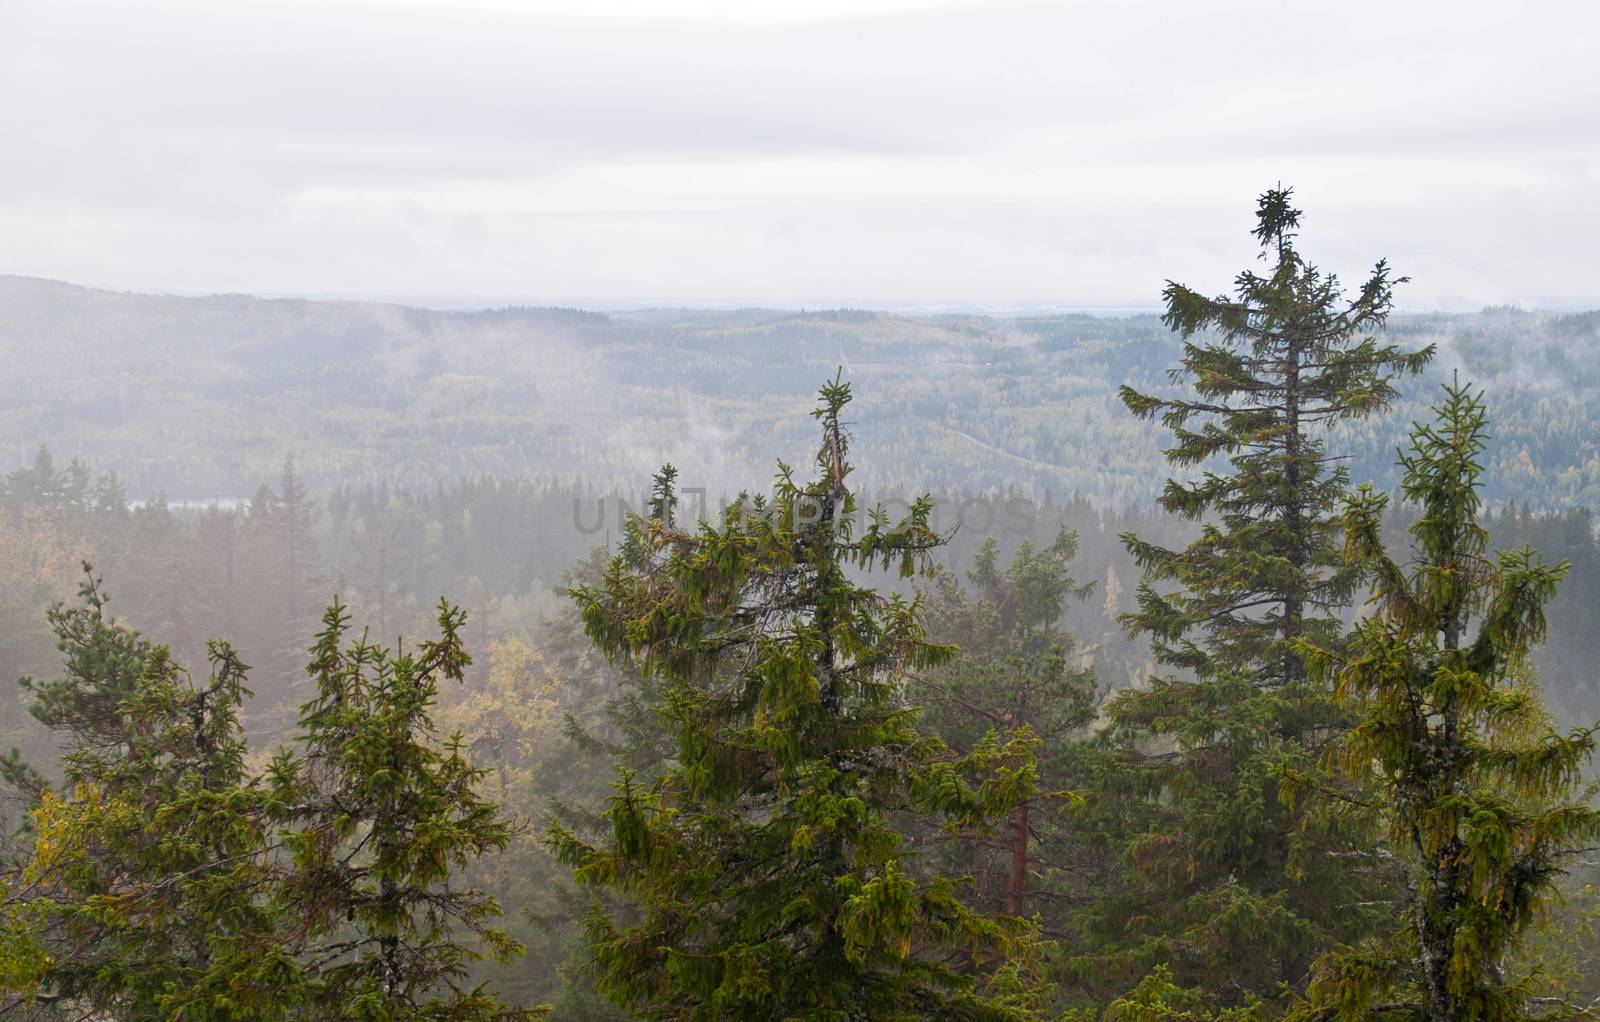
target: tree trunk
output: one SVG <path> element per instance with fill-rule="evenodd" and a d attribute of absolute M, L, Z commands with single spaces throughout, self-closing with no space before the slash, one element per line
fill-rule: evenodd
<path fill-rule="evenodd" d="M 1007 915 L 1018 917 L 1024 915 L 1024 905 L 1028 856 L 1029 824 L 1029 806 L 1025 802 L 1015 808 L 1012 815 L 1011 864 L 1007 884 L 1005 911 Z"/>
<path fill-rule="evenodd" d="M 1290 646 L 1301 634 L 1303 613 L 1302 588 L 1307 557 L 1302 518 L 1302 505 L 1305 499 L 1301 479 L 1300 371 L 1301 345 L 1291 334 L 1286 361 L 1285 415 L 1286 419 L 1285 452 L 1286 456 L 1285 474 L 1288 492 L 1285 521 L 1292 572 L 1284 602 L 1282 628 L 1285 647 L 1283 654 L 1283 683 L 1293 684 L 1303 679 L 1303 666 L 1299 657 Z"/>

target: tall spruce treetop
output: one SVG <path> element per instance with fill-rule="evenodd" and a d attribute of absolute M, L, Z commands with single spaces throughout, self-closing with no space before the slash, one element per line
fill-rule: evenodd
<path fill-rule="evenodd" d="M 611 830 L 590 840 L 558 824 L 551 840 L 581 881 L 628 904 L 624 911 L 597 911 L 590 930 L 599 986 L 643 1019 L 1021 1019 L 1025 1006 L 987 981 L 1026 956 L 1027 924 L 983 917 L 964 905 L 953 879 L 908 868 L 911 852 L 894 825 L 901 813 L 927 813 L 968 828 L 999 819 L 1032 790 L 1030 739 L 991 737 L 964 763 L 916 732 L 902 698 L 906 672 L 946 661 L 951 650 L 927 642 L 915 602 L 863 588 L 851 575 L 892 566 L 912 575 L 939 540 L 928 524 L 931 503 L 917 500 L 898 524 L 876 509 L 858 521 L 841 413 L 850 398 L 849 386 L 836 380 L 822 389 L 817 478 L 803 484 L 781 463 L 773 497 L 743 498 L 725 509 L 719 523 L 674 523 L 671 475 L 659 475 L 649 519 L 635 519 L 599 586 L 574 589 L 590 637 L 609 655 L 659 681 L 678 754 L 652 785 L 625 774 L 607 812 Z M 983 770 L 981 782 L 969 785 L 965 767 Z"/>
<path fill-rule="evenodd" d="M 1161 671 L 1148 686 L 1121 692 L 1107 704 L 1113 735 L 1123 738 L 1102 772 L 1099 827 L 1125 853 L 1126 887 L 1101 899 L 1084 917 L 1083 982 L 1119 990 L 1160 968 L 1178 984 L 1208 987 L 1222 1007 L 1277 996 L 1287 984 L 1301 983 L 1318 950 L 1363 926 L 1373 910 L 1350 908 L 1381 898 L 1347 867 L 1348 836 L 1318 830 L 1283 800 L 1282 777 L 1316 769 L 1315 748 L 1344 723 L 1326 688 L 1308 683 L 1298 642 L 1306 637 L 1327 645 L 1338 639 L 1336 609 L 1350 600 L 1361 571 L 1341 560 L 1336 514 L 1347 476 L 1326 443 L 1330 424 L 1379 411 L 1396 396 L 1395 381 L 1424 367 L 1433 350 L 1402 351 L 1367 334 L 1384 326 L 1391 309 L 1391 273 L 1381 260 L 1353 297 L 1346 297 L 1337 278 L 1306 262 L 1295 244 L 1300 218 L 1286 189 L 1271 189 L 1260 198 L 1255 231 L 1268 272 L 1241 272 L 1232 294 L 1210 298 L 1174 282 L 1165 289 L 1165 322 L 1184 338 L 1183 356 L 1169 376 L 1185 391 L 1165 398 L 1122 389 L 1122 399 L 1136 416 L 1159 419 L 1174 437 L 1168 462 L 1198 477 L 1169 480 L 1159 499 L 1164 509 L 1200 522 L 1197 539 L 1177 551 L 1125 534 L 1124 541 L 1145 573 L 1126 627 L 1149 637 Z"/>
<path fill-rule="evenodd" d="M 1260 196 L 1254 233 L 1271 272 L 1242 271 L 1232 294 L 1210 298 L 1173 281 L 1164 289 L 1164 322 L 1185 339 L 1183 358 L 1170 377 L 1189 386 L 1193 396 L 1161 398 L 1121 388 L 1123 403 L 1140 418 L 1159 418 L 1176 439 L 1166 456 L 1172 465 L 1187 469 L 1225 458 L 1230 470 L 1205 469 L 1197 481 L 1169 480 L 1158 502 L 1168 511 L 1206 522 L 1199 539 L 1182 552 L 1163 549 L 1128 535 L 1124 540 L 1147 574 L 1130 625 L 1150 635 L 1161 662 L 1201 673 L 1243 672 L 1262 685 L 1294 683 L 1305 675 L 1292 643 L 1303 634 L 1327 637 L 1331 609 L 1347 604 L 1357 576 L 1340 561 L 1333 513 L 1348 484 L 1345 470 L 1326 449 L 1323 426 L 1383 409 L 1396 397 L 1395 378 L 1418 372 L 1433 355 L 1432 347 L 1408 353 L 1365 334 L 1383 328 L 1392 308 L 1392 279 L 1382 259 L 1353 298 L 1345 296 L 1338 278 L 1303 260 L 1295 244 L 1301 213 L 1290 205 L 1291 190 L 1276 187 Z M 1164 582 L 1178 585 L 1176 592 L 1158 592 Z"/>
<path fill-rule="evenodd" d="M 1375 613 L 1358 624 L 1345 650 L 1307 649 L 1314 674 L 1331 680 L 1358 722 L 1340 738 L 1337 757 L 1356 792 L 1335 798 L 1335 806 L 1365 799 L 1378 808 L 1382 841 L 1405 873 L 1404 906 L 1386 938 L 1349 946 L 1323 957 L 1301 1018 L 1311 1020 L 1389 1018 L 1450 1022 L 1498 1022 L 1552 1014 L 1549 1000 L 1535 1010 L 1529 976 L 1509 975 L 1517 942 L 1540 909 L 1554 898 L 1557 875 L 1600 836 L 1600 815 L 1581 791 L 1581 777 L 1596 745 L 1594 727 L 1557 735 L 1527 674 L 1527 655 L 1545 634 L 1544 609 L 1569 565 L 1546 565 L 1528 548 L 1487 556 L 1488 536 L 1478 521 L 1480 464 L 1486 431 L 1484 405 L 1466 387 L 1451 385 L 1432 425 L 1416 426 L 1404 465 L 1403 491 L 1422 511 L 1410 530 L 1414 557 L 1407 565 L 1390 560 L 1379 537 L 1386 499 L 1365 487 L 1349 500 L 1344 518 L 1349 559 L 1373 576 Z"/>

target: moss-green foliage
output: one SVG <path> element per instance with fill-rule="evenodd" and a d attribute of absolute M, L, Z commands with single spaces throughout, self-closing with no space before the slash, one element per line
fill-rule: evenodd
<path fill-rule="evenodd" d="M 861 312 L 432 313 L 352 304 L 136 297 L 0 277 L 0 353 L 20 387 L 0 419 L 20 455 L 44 439 L 133 472 L 137 494 L 255 495 L 230 506 L 131 500 L 122 479 L 39 454 L 0 480 L 0 675 L 31 675 L 0 711 L 8 740 L 0 886 L 0 1013 L 42 1019 L 487 1019 L 549 1000 L 556 1018 L 1024 1018 L 1065 1009 L 1073 1022 L 1526 1018 L 1600 1004 L 1594 913 L 1594 801 L 1578 787 L 1593 735 L 1552 731 L 1540 695 L 1567 722 L 1600 714 L 1600 541 L 1583 501 L 1600 502 L 1598 313 L 1560 317 L 1509 311 L 1389 318 L 1389 271 L 1381 262 L 1352 297 L 1298 254 L 1299 214 L 1281 188 L 1262 197 L 1256 231 L 1265 261 L 1217 299 L 1171 284 L 1164 318 L 901 316 Z M 1456 364 L 1491 382 L 1498 435 L 1488 436 L 1479 399 L 1456 387 L 1395 469 L 1389 452 L 1427 388 L 1401 393 L 1401 376 L 1443 380 Z M 824 436 L 810 476 L 782 466 L 770 497 L 718 498 L 777 454 L 807 451 L 819 422 Z M 872 425 L 855 445 L 840 417 L 852 395 L 837 377 L 810 418 L 809 381 L 841 361 L 873 386 L 849 412 Z M 669 465 L 646 501 L 633 496 L 646 466 L 689 449 L 716 453 L 681 482 Z M 80 560 L 103 567 L 133 628 L 113 620 L 97 580 L 66 606 Z M 1404 492 L 1392 510 L 1369 490 L 1342 503 L 1350 476 Z M 932 492 L 892 520 L 871 498 L 902 502 L 909 479 Z M 119 374 L 116 401 L 81 405 L 105 373 Z M 1367 621 L 1349 601 L 1371 585 L 1379 595 Z M 647 513 L 621 522 L 617 489 Z M 384 643 L 438 627 L 419 647 Z"/>
<path fill-rule="evenodd" d="M 1404 902 L 1387 932 L 1320 958 L 1301 1018 L 1365 1019 L 1382 1003 L 1388 1015 L 1440 1022 L 1502 1022 L 1550 1014 L 1530 1001 L 1538 976 L 1508 974 L 1509 955 L 1557 892 L 1557 881 L 1579 850 L 1600 839 L 1600 814 L 1579 782 L 1594 750 L 1594 728 L 1555 733 L 1525 673 L 1528 652 L 1546 633 L 1545 609 L 1569 565 L 1549 565 L 1527 547 L 1487 556 L 1488 535 L 1478 522 L 1480 459 L 1488 430 L 1484 405 L 1467 387 L 1451 385 L 1432 423 L 1418 424 L 1403 459 L 1405 496 L 1421 508 L 1409 529 L 1413 554 L 1407 562 L 1390 559 L 1379 539 L 1385 498 L 1364 487 L 1349 499 L 1344 517 L 1348 559 L 1373 575 L 1375 612 L 1357 626 L 1345 648 L 1306 647 L 1313 666 L 1357 718 L 1332 751 L 1352 788 L 1333 793 L 1335 805 L 1367 800 L 1380 824 L 1378 848 L 1404 878 Z"/>
<path fill-rule="evenodd" d="M 1062 526 L 1050 544 L 1036 547 L 1025 540 L 1009 561 L 1002 561 L 993 537 L 980 546 L 964 578 L 942 569 L 926 592 L 929 634 L 960 649 L 955 659 L 922 675 L 913 691 L 923 706 L 919 724 L 958 750 L 977 749 L 997 729 L 1026 727 L 1038 744 L 1035 756 L 1039 791 L 1017 807 L 997 834 L 922 835 L 923 843 L 941 848 L 938 863 L 975 874 L 974 904 L 1037 920 L 1043 929 L 1058 933 L 1068 930 L 1069 904 L 1094 890 L 1101 876 L 1101 855 L 1081 842 L 1072 817 L 1081 800 L 1074 790 L 1087 782 L 1084 766 L 1101 694 L 1094 667 L 1062 623 L 1066 607 L 1089 598 L 1092 586 L 1078 583 L 1071 572 L 1078 545 L 1076 534 Z"/>
<path fill-rule="evenodd" d="M 77 606 L 55 608 L 50 615 L 65 665 L 61 678 L 26 684 L 35 714 L 64 739 L 63 783 L 52 786 L 13 759 L 7 777 L 32 806 L 25 852 L 7 878 L 1 958 L 7 960 L 5 988 L 23 1003 L 67 1005 L 140 1018 L 169 1017 L 209 984 L 217 961 L 255 946 L 272 927 L 271 909 L 256 895 L 267 876 L 264 792 L 247 774 L 238 719 L 246 669 L 226 643 L 212 644 L 210 679 L 195 686 L 167 651 L 114 621 L 97 577 L 87 574 Z M 259 1017 L 265 992 L 258 988 L 224 994 L 227 1011 L 190 1010 L 188 1018 Z"/>
<path fill-rule="evenodd" d="M 225 642 L 211 644 L 211 677 L 197 686 L 166 650 L 112 619 L 97 578 L 91 575 L 81 589 L 81 605 L 50 612 L 66 668 L 60 679 L 26 684 L 36 716 L 61 735 L 63 781 L 54 785 L 14 756 L 4 763 L 6 780 L 33 806 L 0 890 L 0 986 L 6 1010 L 52 1016 L 233 1022 L 258 1019 L 483 1020 L 519 1017 L 486 988 L 464 985 L 466 965 L 485 951 L 509 959 L 518 949 L 486 924 L 495 903 L 457 880 L 472 861 L 507 844 L 510 826 L 474 790 L 482 773 L 465 762 L 457 741 L 439 741 L 428 720 L 439 678 L 459 679 L 468 659 L 461 643 L 462 612 L 441 603 L 438 636 L 411 652 L 342 641 L 347 617 L 337 602 L 329 609 L 310 669 L 318 694 L 304 709 L 300 738 L 263 772 L 250 765 L 238 714 L 248 669 Z"/>
<path fill-rule="evenodd" d="M 305 987 L 312 1015 L 323 1018 L 488 1020 L 516 1016 L 484 987 L 465 984 L 468 964 L 485 954 L 509 962 L 522 949 L 489 924 L 500 908 L 484 893 L 454 886 L 453 877 L 481 857 L 504 850 L 512 830 L 497 806 L 476 793 L 485 772 L 466 762 L 458 734 L 441 739 L 430 721 L 440 680 L 460 681 L 469 660 L 460 634 L 466 615 L 442 600 L 437 611 L 438 636 L 412 650 L 374 645 L 363 636 L 348 642 L 349 615 L 336 600 L 327 610 L 307 670 L 317 690 L 302 710 L 297 748 L 279 753 L 268 770 L 273 813 L 290 866 L 274 894 L 274 908 L 297 927 L 292 945 L 298 959 L 315 963 Z"/>
<path fill-rule="evenodd" d="M 665 710 L 678 753 L 655 784 L 622 774 L 608 812 L 609 831 L 589 839 L 559 824 L 550 837 L 581 881 L 624 900 L 623 911 L 597 910 L 591 924 L 593 966 L 600 987 L 644 1018 L 1015 1019 L 1029 1018 L 1026 976 L 1033 938 L 1025 922 L 987 917 L 964 904 L 956 877 L 912 874 L 912 852 L 895 827 L 894 813 L 930 814 L 955 826 L 982 827 L 1032 792 L 1035 775 L 1025 736 L 991 741 L 977 756 L 961 761 L 915 730 L 903 699 L 906 674 L 948 661 L 951 651 L 926 641 L 917 601 L 882 595 L 853 581 L 850 573 L 890 567 L 911 576 L 937 541 L 920 500 L 899 523 L 858 507 L 848 487 L 848 438 L 840 419 L 850 388 L 838 381 L 823 388 L 816 479 L 802 484 L 781 464 L 773 495 L 737 501 L 714 523 L 679 527 L 670 469 L 659 476 L 649 518 L 634 519 L 600 586 L 575 589 L 589 634 L 603 650 L 666 685 Z"/>
<path fill-rule="evenodd" d="M 1340 559 L 1335 511 L 1347 474 L 1326 441 L 1329 425 L 1363 418 L 1394 400 L 1396 379 L 1420 371 L 1433 351 L 1407 352 L 1369 336 L 1386 322 L 1392 304 L 1389 269 L 1381 260 L 1353 297 L 1345 297 L 1338 279 L 1304 260 L 1295 242 L 1300 218 L 1285 189 L 1262 195 L 1255 230 L 1268 270 L 1238 274 L 1233 294 L 1210 298 L 1174 282 L 1167 286 L 1165 322 L 1184 339 L 1181 361 L 1170 375 L 1185 391 L 1154 397 L 1124 386 L 1121 397 L 1136 417 L 1159 420 L 1173 437 L 1167 460 L 1199 477 L 1169 480 L 1159 499 L 1164 509 L 1200 522 L 1199 536 L 1185 548 L 1170 549 L 1129 534 L 1123 539 L 1145 573 L 1127 628 L 1148 638 L 1163 671 L 1146 687 L 1119 693 L 1107 706 L 1112 729 L 1101 774 L 1098 821 L 1126 862 L 1127 879 L 1084 915 L 1085 943 L 1078 967 L 1085 983 L 1129 982 L 1150 966 L 1165 965 L 1180 985 L 1205 985 L 1218 1004 L 1238 1005 L 1296 982 L 1330 934 L 1362 931 L 1362 882 L 1333 855 L 1347 839 L 1306 825 L 1279 793 L 1283 776 L 1312 768 L 1317 745 L 1344 722 L 1326 687 L 1308 681 L 1296 644 L 1308 636 L 1331 642 L 1339 632 L 1338 612 L 1355 590 L 1360 572 Z"/>

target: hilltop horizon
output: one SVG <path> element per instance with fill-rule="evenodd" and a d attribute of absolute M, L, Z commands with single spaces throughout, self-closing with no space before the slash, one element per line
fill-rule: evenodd
<path fill-rule="evenodd" d="M 474 293 L 291 291 L 134 286 L 72 280 L 27 273 L 0 273 L 0 277 L 119 294 L 185 298 L 246 297 L 267 301 L 278 300 L 376 304 L 448 312 L 475 312 L 525 308 L 556 308 L 605 313 L 690 312 L 696 311 L 797 313 L 835 311 L 873 311 L 916 318 L 949 315 L 973 315 L 999 319 L 1046 315 L 1082 315 L 1115 318 L 1161 314 L 1159 293 L 1142 302 L 1129 298 L 1100 301 L 1046 298 L 986 301 L 931 297 L 917 301 L 866 296 L 815 296 L 808 298 L 749 300 L 706 295 L 677 298 L 661 295 L 555 295 L 536 292 L 479 294 Z M 1485 312 L 1504 309 L 1551 314 L 1577 314 L 1600 310 L 1600 296 L 1543 295 L 1474 297 L 1458 296 L 1408 303 L 1401 294 L 1395 314 L 1400 317 Z"/>
<path fill-rule="evenodd" d="M 416 487 L 476 475 L 563 480 L 632 492 L 668 459 L 714 490 L 769 476 L 772 442 L 787 460 L 802 457 L 814 388 L 841 367 L 855 384 L 872 455 L 863 484 L 906 491 L 953 487 L 1081 494 L 1106 507 L 1149 501 L 1161 460 L 1159 441 L 1125 413 L 1115 397 L 1119 385 L 1158 386 L 1180 342 L 1154 315 L 1037 314 L 1000 317 L 963 313 L 918 316 L 889 310 L 666 309 L 601 312 L 549 306 L 451 310 L 364 301 L 118 292 L 32 278 L 0 275 L 0 349 L 20 381 L 0 408 L 1 464 L 23 466 L 40 446 L 122 473 L 137 498 L 244 497 L 294 453 L 312 486 L 379 481 Z M 1600 507 L 1600 372 L 1583 352 L 1600 340 L 1600 315 L 1505 309 L 1395 316 L 1391 335 L 1442 345 L 1434 370 L 1405 388 L 1399 406 L 1352 434 L 1356 470 L 1385 485 L 1393 482 L 1393 446 L 1453 368 L 1491 389 L 1500 428 L 1490 452 L 1498 461 L 1496 499 L 1512 494 L 1538 508 Z"/>

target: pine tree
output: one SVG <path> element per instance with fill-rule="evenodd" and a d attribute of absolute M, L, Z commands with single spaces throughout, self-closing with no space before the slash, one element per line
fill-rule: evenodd
<path fill-rule="evenodd" d="M 32 800 L 30 847 L 6 886 L 0 942 L 0 986 L 25 1004 L 52 1005 L 93 1018 L 254 1018 L 278 1005 L 288 977 L 272 968 L 283 959 L 255 952 L 269 946 L 275 920 L 258 894 L 269 875 L 261 791 L 247 779 L 239 712 L 247 669 L 225 643 L 211 643 L 211 678 L 197 687 L 165 649 L 111 619 L 99 580 L 90 574 L 80 592 L 81 606 L 57 608 L 50 613 L 66 663 L 62 678 L 30 686 L 35 715 L 62 735 L 64 784 L 51 786 L 12 759 L 5 773 Z M 243 954 L 252 959 L 261 981 L 252 987 L 233 985 L 218 964 Z"/>
<path fill-rule="evenodd" d="M 1030 935 L 1021 921 L 989 919 L 966 908 L 951 877 L 915 879 L 893 813 L 936 814 L 957 825 L 984 826 L 1029 794 L 1034 774 L 1024 748 L 992 736 L 978 755 L 990 769 L 976 788 L 965 782 L 968 768 L 914 730 L 902 697 L 905 672 L 947 661 L 950 651 L 926 641 L 916 603 L 861 587 L 850 575 L 893 565 L 912 576 L 939 540 L 928 525 L 931 503 L 918 500 L 898 524 L 876 509 L 858 523 L 841 414 L 851 395 L 838 379 L 821 390 L 818 479 L 801 484 L 781 462 L 773 497 L 744 498 L 726 508 L 720 521 L 691 529 L 674 525 L 671 476 L 658 475 L 650 519 L 634 519 L 600 586 L 575 589 L 588 633 L 602 650 L 661 683 L 678 757 L 652 785 L 624 773 L 607 812 L 611 832 L 589 841 L 562 825 L 552 827 L 552 842 L 583 883 L 624 901 L 615 912 L 598 903 L 591 925 L 593 966 L 601 988 L 640 1017 L 656 1019 L 1012 1019 L 1028 1017 L 1023 1005 L 986 985 L 997 972 L 1019 973 Z"/>
<path fill-rule="evenodd" d="M 1301 1018 L 1319 1019 L 1414 1018 L 1434 1022 L 1507 1022 L 1550 1013 L 1548 1007 L 1532 1011 L 1528 978 L 1506 975 L 1508 956 L 1541 908 L 1553 900 L 1557 880 L 1576 850 L 1600 838 L 1600 815 L 1577 788 L 1595 745 L 1595 728 L 1556 734 L 1526 671 L 1528 653 L 1545 635 L 1545 609 L 1569 565 L 1547 565 L 1528 547 L 1487 557 L 1488 535 L 1478 522 L 1486 414 L 1481 398 L 1465 386 L 1448 385 L 1432 425 L 1417 425 L 1402 459 L 1404 496 L 1422 509 L 1410 532 L 1414 559 L 1403 565 L 1390 559 L 1380 539 L 1386 498 L 1365 486 L 1349 499 L 1343 518 L 1348 559 L 1375 580 L 1374 613 L 1357 624 L 1346 649 L 1305 646 L 1317 677 L 1329 679 L 1358 721 L 1337 743 L 1337 758 L 1352 786 L 1334 805 L 1363 801 L 1375 808 L 1389 850 L 1404 872 L 1404 905 L 1389 934 L 1322 957 Z"/>
<path fill-rule="evenodd" d="M 29 700 L 29 713 L 51 730 L 62 733 L 70 747 L 106 752 L 126 744 L 128 737 L 121 705 L 135 695 L 153 644 L 137 631 L 118 624 L 108 611 L 110 599 L 91 564 L 84 562 L 78 606 L 56 605 L 45 613 L 63 658 L 64 673 L 56 679 L 41 680 L 25 676 L 18 683 Z"/>
<path fill-rule="evenodd" d="M 1008 564 L 1001 564 L 997 540 L 991 537 L 981 545 L 966 575 L 968 587 L 952 572 L 941 572 L 930 595 L 927 618 L 931 636 L 958 646 L 962 652 L 950 663 L 927 673 L 922 725 L 957 749 L 972 749 L 992 731 L 1026 727 L 1041 744 L 1036 758 L 1041 793 L 1016 805 L 999 843 L 962 841 L 964 867 L 979 875 L 981 893 L 998 895 L 995 903 L 1007 916 L 1033 916 L 1037 900 L 1029 900 L 1030 878 L 1046 877 L 1039 885 L 1051 895 L 1066 895 L 1069 829 L 1059 811 L 1071 801 L 1062 794 L 1083 780 L 1077 771 L 1079 748 L 1099 708 L 1099 691 L 1093 667 L 1080 666 L 1073 636 L 1059 626 L 1068 601 L 1087 599 L 1092 585 L 1079 585 L 1070 572 L 1077 549 L 1077 535 L 1063 526 L 1052 543 L 1040 549 L 1025 540 Z M 1043 866 L 1039 849 L 1030 847 L 1036 835 L 1045 842 Z"/>
<path fill-rule="evenodd" d="M 313 629 L 318 605 L 311 591 L 315 581 L 315 538 L 316 506 L 295 469 L 293 457 L 287 456 L 282 466 L 277 491 L 271 497 L 268 519 L 272 543 L 276 546 L 277 564 L 268 571 L 269 584 L 276 589 L 281 608 L 276 634 L 286 643 L 283 654 L 302 651 L 306 635 Z"/>
<path fill-rule="evenodd" d="M 348 535 L 355 556 L 351 569 L 351 584 L 360 598 L 359 609 L 364 610 L 380 635 L 391 634 L 392 610 L 404 599 L 397 580 L 409 569 L 409 557 L 397 528 L 380 520 L 370 530 L 362 523 Z"/>
<path fill-rule="evenodd" d="M 1180 983 L 1229 976 L 1216 992 L 1223 1003 L 1240 1003 L 1298 979 L 1331 930 L 1360 925 L 1361 915 L 1341 907 L 1349 886 L 1316 844 L 1338 838 L 1305 830 L 1282 803 L 1278 782 L 1285 770 L 1304 768 L 1313 748 L 1342 721 L 1325 688 L 1308 683 L 1298 643 L 1337 639 L 1336 611 L 1350 600 L 1359 572 L 1340 561 L 1335 512 L 1348 481 L 1326 441 L 1328 426 L 1382 409 L 1396 397 L 1395 380 L 1422 369 L 1433 349 L 1405 352 L 1367 334 L 1383 327 L 1391 310 L 1393 281 L 1381 260 L 1353 298 L 1346 298 L 1337 278 L 1304 261 L 1295 243 L 1301 215 L 1281 187 L 1261 196 L 1254 231 L 1270 273 L 1241 272 L 1231 296 L 1208 297 L 1169 281 L 1163 321 L 1184 339 L 1182 360 L 1169 375 L 1189 393 L 1157 398 L 1123 387 L 1122 400 L 1140 418 L 1159 418 L 1176 441 L 1165 454 L 1172 465 L 1198 474 L 1191 480 L 1170 479 L 1158 500 L 1163 509 L 1200 522 L 1198 538 L 1178 551 L 1125 535 L 1124 541 L 1145 574 L 1137 592 L 1137 609 L 1123 619 L 1131 634 L 1145 634 L 1166 674 L 1110 702 L 1110 719 L 1125 742 L 1105 773 L 1106 827 L 1128 834 L 1129 886 L 1086 919 L 1093 941 L 1132 973 L 1166 963 Z M 1089 958 L 1096 972 L 1115 975 L 1111 960 Z"/>

